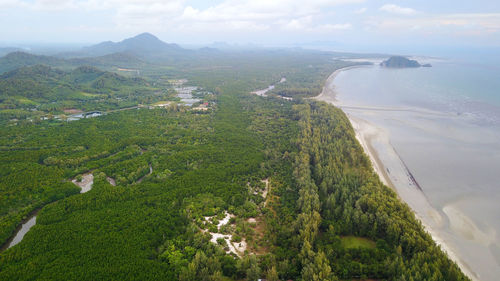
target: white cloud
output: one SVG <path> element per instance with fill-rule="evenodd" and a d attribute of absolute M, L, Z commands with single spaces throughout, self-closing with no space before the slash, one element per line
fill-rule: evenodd
<path fill-rule="evenodd" d="M 432 15 L 423 15 L 407 18 L 370 18 L 366 23 L 371 30 L 376 30 L 379 32 L 390 33 L 401 32 L 399 33 L 418 32 L 428 35 L 439 35 L 466 36 L 484 36 L 491 33 L 500 33 L 500 13 L 470 13 L 468 14 L 454 14 Z"/>
<path fill-rule="evenodd" d="M 199 10 L 192 7 L 187 7 L 185 11 L 185 16 L 189 15 L 191 20 L 215 21 L 236 19 L 255 20 L 279 20 L 285 18 L 296 18 L 303 17 L 315 14 L 320 14 L 324 8 L 333 7 L 344 4 L 361 3 L 365 0 L 311 0 L 307 1 L 297 0 L 249 0 L 243 1 L 227 0 L 219 4 L 203 10 Z"/>
<path fill-rule="evenodd" d="M 347 30 L 352 28 L 352 24 L 348 23 L 343 23 L 345 24 L 326 24 L 318 26 L 320 28 L 326 30 Z"/>
<path fill-rule="evenodd" d="M 71 11 L 82 9 L 92 11 L 103 10 L 118 11 L 122 9 L 128 9 L 132 7 L 141 9 L 154 6 L 184 6 L 184 0 L 36 0 L 32 1 L 24 0 L 0 0 L 0 8 L 7 5 L 11 8 L 15 7 L 42 11 L 58 11 L 62 10 Z"/>
<path fill-rule="evenodd" d="M 304 17 L 295 19 L 291 19 L 290 21 L 285 24 L 282 25 L 283 28 L 289 30 L 304 30 L 308 28 L 312 23 L 312 17 L 308 16 L 310 17 Z"/>
<path fill-rule="evenodd" d="M 0 10 L 2 10 L 7 9 L 20 7 L 24 5 L 25 4 L 21 1 L 17 0 L 0 0 Z"/>
<path fill-rule="evenodd" d="M 368 10 L 366 9 L 368 8 L 364 7 L 362 8 L 361 8 L 357 10 L 354 11 L 355 14 L 363 14 Z"/>
<path fill-rule="evenodd" d="M 273 28 L 278 29 L 326 31 L 348 29 L 352 25 L 344 23 L 339 24 L 331 21 L 331 13 L 332 9 L 341 5 L 364 3 L 366 0 L 249 0 L 224 0 L 207 8 L 199 8 L 188 5 L 187 0 L 0 0 L 0 7 L 27 9 L 36 12 L 93 12 L 97 11 L 104 14 L 108 14 L 119 30 L 166 30 L 174 28 L 178 30 L 194 30 L 221 31 L 227 29 L 233 30 L 258 31 Z"/>
<path fill-rule="evenodd" d="M 208 30 L 214 30 L 214 27 L 223 28 L 239 29 L 250 31 L 256 31 L 274 28 L 280 28 L 286 30 L 295 30 L 324 31 L 345 29 L 349 27 L 345 24 L 341 25 L 328 22 L 326 23 L 322 22 L 323 13 L 326 9 L 340 5 L 365 2 L 362 0 L 311 0 L 307 1 L 297 0 L 247 0 L 243 1 L 227 0 L 221 3 L 205 9 L 198 9 L 191 6 L 184 7 L 183 14 L 173 20 L 182 24 L 183 29 L 188 29 L 195 26 L 197 30 L 204 26 Z"/>
<path fill-rule="evenodd" d="M 218 37 L 265 38 L 291 40 L 296 36 L 319 37 L 328 34 L 339 34 L 342 38 L 383 36 L 390 39 L 398 35 L 421 39 L 430 38 L 461 38 L 465 41 L 473 38 L 500 41 L 500 13 L 440 14 L 430 14 L 407 7 L 402 7 L 391 3 L 400 3 L 391 1 L 377 9 L 368 7 L 364 0 L 228 0 L 208 1 L 201 7 L 188 0 L 0 0 L 0 24 L 16 22 L 11 29 L 4 29 L 0 31 L 3 38 L 19 38 L 37 33 L 63 33 L 67 30 L 80 30 L 89 38 L 94 38 L 96 33 L 102 32 L 102 38 L 130 35 L 135 32 L 149 31 L 162 36 L 176 36 L 174 40 L 178 38 Z M 16 16 L 22 13 L 25 19 L 16 21 Z M 64 17 L 65 25 L 58 27 L 62 21 L 60 15 Z M 349 33 L 344 30 L 354 30 Z"/>
<path fill-rule="evenodd" d="M 411 15 L 416 14 L 417 11 L 411 8 L 401 7 L 397 5 L 391 4 L 386 4 L 379 8 L 380 11 L 383 11 L 395 14 L 406 15 Z"/>
<path fill-rule="evenodd" d="M 312 17 L 308 16 L 309 17 L 304 17 L 296 19 L 293 19 L 281 25 L 284 30 L 297 31 L 303 31 L 311 33 L 321 33 L 346 30 L 352 28 L 352 24 L 348 23 L 338 24 L 328 24 L 330 23 L 322 24 L 315 24 Z"/>
<path fill-rule="evenodd" d="M 116 19 L 117 23 L 125 25 L 137 25 L 141 26 L 148 25 L 152 23 L 160 24 L 163 23 L 168 22 L 175 17 L 182 13 L 183 9 L 183 1 L 150 1 L 146 6 L 142 3 L 135 3 L 138 1 L 130 1 L 119 6 L 116 12 Z"/>

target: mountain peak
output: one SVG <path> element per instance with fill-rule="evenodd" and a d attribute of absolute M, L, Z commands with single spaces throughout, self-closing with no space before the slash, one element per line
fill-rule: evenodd
<path fill-rule="evenodd" d="M 149 45 L 153 44 L 158 46 L 163 45 L 169 45 L 150 33 L 145 32 L 147 33 L 142 33 L 130 38 L 125 39 L 122 41 L 114 44 L 121 44 L 128 45 L 128 47 L 136 47 L 140 45 Z"/>
<path fill-rule="evenodd" d="M 154 35 L 150 33 L 146 32 L 143 33 L 139 34 L 135 36 L 132 38 L 131 39 L 149 40 L 159 40 L 159 41 L 161 40 Z"/>
<path fill-rule="evenodd" d="M 105 42 L 92 46 L 86 47 L 83 49 L 88 55 L 99 56 L 115 53 L 126 53 L 133 54 L 142 58 L 155 56 L 168 55 L 168 56 L 177 55 L 185 51 L 177 45 L 164 42 L 150 33 L 142 33 L 130 38 L 125 39 L 119 42 Z"/>

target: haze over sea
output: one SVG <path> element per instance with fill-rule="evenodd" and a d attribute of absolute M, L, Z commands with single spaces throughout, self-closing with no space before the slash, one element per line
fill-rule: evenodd
<path fill-rule="evenodd" d="M 440 59 L 416 58 L 421 62 L 431 62 L 433 68 L 397 69 L 385 69 L 376 65 L 340 72 L 334 81 L 338 103 L 351 117 L 360 118 L 379 128 L 388 138 L 389 142 L 410 171 L 422 189 L 423 197 L 431 206 L 415 202 L 411 194 L 401 196 L 457 257 L 477 280 L 496 280 L 500 274 L 500 192 L 500 60 L 488 58 L 462 58 Z M 381 155 L 380 144 L 373 143 L 374 149 Z M 406 191 L 397 188 L 400 194 Z M 384 163 L 384 155 L 379 156 Z M 392 182 L 397 187 L 399 182 Z"/>

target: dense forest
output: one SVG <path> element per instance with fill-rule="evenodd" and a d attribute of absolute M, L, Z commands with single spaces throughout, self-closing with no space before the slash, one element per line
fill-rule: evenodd
<path fill-rule="evenodd" d="M 300 249 L 299 255 L 302 266 L 302 280 L 331 280 L 336 276 L 342 279 L 367 278 L 398 280 L 466 280 L 460 271 L 433 242 L 430 236 L 422 230 L 422 226 L 415 218 L 408 206 L 399 201 L 395 193 L 381 183 L 356 140 L 352 129 L 348 120 L 341 110 L 324 103 L 298 104 L 295 108 L 299 116 L 300 136 L 297 142 L 299 150 L 294 163 L 294 175 L 299 193 L 298 204 L 297 230 L 300 237 L 299 245 Z M 358 247 L 351 247 L 356 243 Z"/>
<path fill-rule="evenodd" d="M 53 87 L 67 87 L 75 92 L 101 93 L 96 86 L 103 76 L 105 88 L 136 106 L 143 95 L 123 94 L 146 88 L 153 93 L 160 87 L 169 94 L 167 79 L 187 78 L 192 85 L 198 85 L 214 93 L 213 110 L 199 112 L 188 106 L 146 107 L 111 112 L 103 116 L 70 122 L 51 120 L 2 124 L 0 142 L 0 243 L 7 242 L 21 221 L 38 210 L 36 224 L 19 244 L 0 253 L 0 280 L 256 280 L 260 278 L 277 280 L 468 280 L 431 239 L 406 204 L 401 202 L 393 191 L 381 183 L 354 135 L 354 131 L 344 113 L 331 105 L 299 98 L 318 94 L 324 81 L 331 72 L 350 63 L 325 59 L 328 53 L 308 54 L 297 56 L 250 55 L 230 63 L 228 59 L 214 62 L 210 68 L 195 66 L 192 61 L 176 69 L 154 68 L 143 78 L 125 77 L 93 68 L 82 67 L 65 71 L 44 66 L 31 66 L 5 73 L 0 78 L 4 97 L 28 98 L 42 105 L 71 100 L 67 94 L 56 95 Z M 11 79 L 33 71 L 46 74 L 27 76 L 48 91 L 28 96 L 29 90 L 18 91 Z M 249 92 L 278 82 L 283 76 L 288 79 L 267 97 L 259 97 Z M 94 176 L 91 191 L 81 194 L 76 183 L 88 172 Z M 276 98 L 274 94 L 293 97 L 293 101 Z M 71 107 L 86 103 L 78 99 Z M 106 107 L 105 99 L 97 104 Z M 139 102 L 156 102 L 152 99 Z"/>

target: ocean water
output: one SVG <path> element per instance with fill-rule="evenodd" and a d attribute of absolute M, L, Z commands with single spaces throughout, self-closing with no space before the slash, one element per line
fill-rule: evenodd
<path fill-rule="evenodd" d="M 476 62 L 459 62 L 452 60 L 429 60 L 434 66 L 429 68 L 387 69 L 376 66 L 372 67 L 360 68 L 347 72 L 340 73 L 335 82 L 338 92 L 344 94 L 341 100 L 353 104 L 367 104 L 385 106 L 412 106 L 458 114 L 467 114 L 477 119 L 477 124 L 488 124 L 493 123 L 500 124 L 500 65 L 474 63 Z M 345 90 L 356 94 L 346 94 Z"/>
<path fill-rule="evenodd" d="M 444 241 L 458 257 L 459 261 L 472 273 L 474 280 L 496 280 L 500 274 L 500 65 L 490 61 L 469 61 L 462 59 L 442 60 L 431 60 L 432 68 L 400 69 L 385 69 L 375 65 L 340 72 L 334 81 L 337 103 L 350 116 L 363 119 L 386 133 L 391 145 L 408 168 L 422 189 L 423 195 L 437 214 L 432 221 L 425 221 Z M 412 208 L 420 208 L 409 198 L 404 198 Z M 415 210 L 423 214 L 431 210 Z"/>

